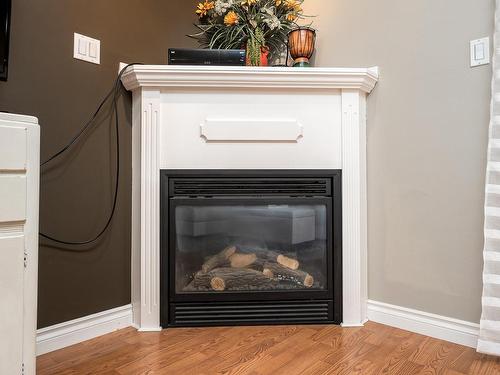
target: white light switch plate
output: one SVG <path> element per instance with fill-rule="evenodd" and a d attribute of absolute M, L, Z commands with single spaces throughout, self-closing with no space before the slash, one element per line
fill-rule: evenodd
<path fill-rule="evenodd" d="M 100 64 L 100 41 L 74 32 L 74 58 L 89 62 L 96 64 Z"/>
<path fill-rule="evenodd" d="M 471 67 L 481 66 L 482 65 L 486 65 L 490 63 L 490 41 L 489 37 L 473 40 L 470 43 L 470 51 Z"/>

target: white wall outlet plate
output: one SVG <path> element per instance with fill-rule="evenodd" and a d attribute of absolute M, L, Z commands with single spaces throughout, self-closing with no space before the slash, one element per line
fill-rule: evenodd
<path fill-rule="evenodd" d="M 482 65 L 486 65 L 490 63 L 490 38 L 488 37 L 474 40 L 470 41 L 470 51 L 471 67 L 481 66 Z"/>
<path fill-rule="evenodd" d="M 100 41 L 96 39 L 91 38 L 87 36 L 76 33 L 74 33 L 74 58 L 96 64 L 100 64 Z"/>

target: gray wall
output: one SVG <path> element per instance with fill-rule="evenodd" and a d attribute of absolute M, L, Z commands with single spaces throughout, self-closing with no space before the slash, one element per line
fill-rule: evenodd
<path fill-rule="evenodd" d="M 314 24 L 319 33 L 316 64 L 322 66 L 380 66 L 380 82 L 369 99 L 368 123 L 369 298 L 375 300 L 475 322 L 479 322 L 480 312 L 483 231 L 483 205 L 491 79 L 491 66 L 469 68 L 469 40 L 493 34 L 494 0 L 423 0 L 419 1 L 373 0 L 328 1 L 306 0 L 306 13 L 315 15 Z"/>
<path fill-rule="evenodd" d="M 9 78 L 8 82 L 0 82 L 0 110 L 37 116 L 41 124 L 41 157 L 43 161 L 62 147 L 80 128 L 112 85 L 116 77 L 119 62 L 165 63 L 167 47 L 184 38 L 184 34 L 190 29 L 189 15 L 176 8 L 175 2 L 182 4 L 186 1 L 142 0 L 121 1 L 117 0 L 13 0 Z M 102 240 L 82 253 L 64 252 L 49 246 L 47 241 L 41 241 L 39 273 L 39 328 L 130 303 L 131 146 L 130 131 L 130 97 L 126 93 L 120 102 L 122 158 L 121 162 L 122 172 L 117 213 L 111 229 Z M 104 223 L 111 206 L 114 170 L 114 144 L 109 120 L 103 115 L 102 126 L 89 133 L 85 144 L 76 148 L 43 174 L 41 182 L 40 227 L 46 232 L 58 237 L 71 240 L 86 239 L 97 233 Z M 101 65 L 95 65 L 73 59 L 73 31 L 101 39 Z M 172 28 L 172 19 L 178 17 L 187 21 Z"/>

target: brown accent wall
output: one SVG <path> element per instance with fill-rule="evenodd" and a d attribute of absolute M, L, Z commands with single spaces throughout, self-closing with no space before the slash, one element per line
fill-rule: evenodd
<path fill-rule="evenodd" d="M 167 48 L 175 45 L 177 41 L 189 46 L 191 42 L 183 36 L 192 30 L 191 25 L 193 2 L 182 0 L 70 0 L 13 0 L 9 80 L 0 84 L 0 110 L 37 116 L 41 125 L 41 157 L 43 161 L 68 142 L 94 110 L 116 79 L 119 61 L 158 64 L 166 62 Z M 42 240 L 40 246 L 39 283 L 39 327 L 43 327 L 130 303 L 131 171 L 131 147 L 130 96 L 127 92 L 120 100 L 121 162 L 122 171 L 117 212 L 110 231 L 95 246 L 83 248 L 84 252 L 71 253 L 49 246 L 49 242 Z M 84 142 L 46 170 L 41 179 L 40 227 L 43 231 L 64 239 L 73 240 L 87 239 L 95 234 L 103 225 L 112 203 L 114 167 L 114 141 L 111 124 L 107 115 L 101 118 L 101 125 L 90 132 Z M 96 65 L 73 59 L 73 32 L 81 33 L 101 40 L 101 65 Z"/>

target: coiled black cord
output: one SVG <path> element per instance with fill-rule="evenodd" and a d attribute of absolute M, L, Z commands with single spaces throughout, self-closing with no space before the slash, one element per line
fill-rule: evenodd
<path fill-rule="evenodd" d="M 109 92 L 103 99 L 94 113 L 88 121 L 72 139 L 70 142 L 59 151 L 41 164 L 41 167 L 43 167 L 63 154 L 79 141 L 79 140 L 91 126 L 107 101 L 112 97 L 112 104 L 116 137 L 116 152 L 115 185 L 112 208 L 105 225 L 93 238 L 83 241 L 76 241 L 62 240 L 50 235 L 40 232 L 39 233 L 40 236 L 46 239 L 62 245 L 81 246 L 91 244 L 97 241 L 109 228 L 114 216 L 116 210 L 120 175 L 120 149 L 119 144 L 120 138 L 118 108 L 117 102 L 121 85 L 121 79 L 123 74 L 127 68 L 133 65 L 137 65 L 142 63 L 133 63 L 126 66 L 121 70 L 112 88 Z"/>

